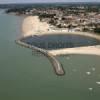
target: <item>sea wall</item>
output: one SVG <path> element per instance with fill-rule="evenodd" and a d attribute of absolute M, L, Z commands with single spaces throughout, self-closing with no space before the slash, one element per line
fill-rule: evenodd
<path fill-rule="evenodd" d="M 46 50 L 33 46 L 25 43 L 20 40 L 23 38 L 16 40 L 16 43 L 27 48 L 29 48 L 33 50 L 37 51 L 43 54 L 45 55 L 43 56 L 46 56 L 50 61 L 53 67 L 56 74 L 61 76 L 62 75 L 66 74 L 65 73 L 65 72 L 61 63 L 50 53 Z"/>

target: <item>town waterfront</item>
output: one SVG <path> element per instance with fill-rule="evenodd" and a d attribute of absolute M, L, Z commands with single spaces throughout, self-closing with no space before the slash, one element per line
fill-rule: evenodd
<path fill-rule="evenodd" d="M 62 57 L 57 57 L 62 64 L 66 72 L 65 76 L 56 76 L 54 72 L 51 64 L 48 60 L 48 59 L 43 56 L 32 55 L 32 51 L 29 49 L 20 46 L 15 43 L 15 40 L 20 36 L 21 32 L 21 22 L 23 18 L 18 16 L 4 14 L 1 10 L 0 13 L 0 100 L 52 100 L 67 100 L 65 99 L 72 100 L 99 100 L 100 98 L 100 83 L 99 85 L 100 79 L 100 56 L 96 56 L 78 55 L 70 55 Z"/>

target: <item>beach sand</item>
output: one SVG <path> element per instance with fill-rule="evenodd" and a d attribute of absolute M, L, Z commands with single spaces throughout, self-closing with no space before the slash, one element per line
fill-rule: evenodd
<path fill-rule="evenodd" d="M 23 34 L 21 35 L 26 36 L 37 34 L 40 34 L 42 32 L 47 32 L 48 28 L 49 30 L 49 25 L 45 22 L 41 22 L 39 18 L 37 17 L 39 16 L 28 16 L 30 17 L 26 17 L 23 21 L 22 26 L 22 32 Z"/>
<path fill-rule="evenodd" d="M 60 55 L 73 54 L 80 54 L 91 55 L 95 55 L 100 56 L 100 46 L 99 45 L 97 46 L 92 46 L 82 47 L 68 48 L 61 49 L 57 50 L 52 50 L 48 52 L 55 56 Z"/>

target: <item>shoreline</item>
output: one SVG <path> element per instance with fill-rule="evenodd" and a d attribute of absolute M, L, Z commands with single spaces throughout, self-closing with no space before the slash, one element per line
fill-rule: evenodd
<path fill-rule="evenodd" d="M 100 45 L 95 45 L 97 46 L 88 46 L 80 47 L 70 48 L 66 48 L 57 50 L 53 50 L 47 51 L 50 53 L 54 56 L 64 55 L 69 54 L 75 54 L 88 55 L 93 55 L 100 56 Z"/>
<path fill-rule="evenodd" d="M 84 32 L 75 31 L 73 32 L 69 32 L 65 30 L 59 30 L 61 31 L 57 30 L 54 31 L 50 30 L 52 31 L 42 32 L 36 32 L 31 35 L 28 35 L 30 36 L 34 36 L 35 35 L 39 36 L 43 35 L 47 35 L 50 34 L 48 35 L 53 34 L 51 35 L 55 34 L 53 35 L 58 34 L 67 34 L 78 35 L 85 36 L 98 39 L 99 41 L 100 39 L 100 35 L 94 33 Z M 28 37 L 29 36 L 24 36 L 24 37 Z"/>

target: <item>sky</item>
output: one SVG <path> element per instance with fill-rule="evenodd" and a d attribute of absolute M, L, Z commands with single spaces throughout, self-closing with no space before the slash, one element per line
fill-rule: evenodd
<path fill-rule="evenodd" d="M 3 3 L 32 3 L 30 2 L 35 3 L 37 3 L 44 2 L 42 3 L 47 2 L 100 2 L 100 0 L 0 0 L 0 4 Z"/>

